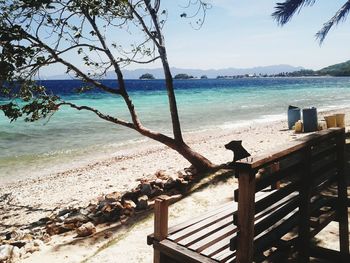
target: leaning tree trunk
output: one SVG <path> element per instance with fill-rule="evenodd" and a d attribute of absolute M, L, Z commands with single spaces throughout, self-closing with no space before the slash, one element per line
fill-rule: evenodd
<path fill-rule="evenodd" d="M 179 153 L 193 165 L 197 170 L 204 171 L 208 170 L 216 166 L 203 156 L 192 149 L 185 143 L 183 139 L 179 117 L 178 113 L 175 93 L 174 89 L 173 80 L 168 60 L 164 41 L 164 37 L 162 33 L 157 14 L 158 8 L 155 9 L 151 6 L 150 1 L 144 1 L 150 13 L 156 31 L 156 35 L 149 36 L 155 41 L 159 53 L 164 73 L 167 92 L 171 117 L 174 139 L 168 137 L 160 134 L 153 134 L 150 137 L 147 131 L 145 135 L 158 141 L 168 146 Z M 158 0 L 157 6 L 160 4 Z"/>
<path fill-rule="evenodd" d="M 149 130 L 142 126 L 140 126 L 137 130 L 139 133 L 149 138 L 159 142 L 167 146 L 176 151 L 181 155 L 188 161 L 199 171 L 207 171 L 216 167 L 215 165 L 202 155 L 195 151 L 182 141 L 180 142 L 163 134 L 154 132 Z"/>
<path fill-rule="evenodd" d="M 180 153 L 183 157 L 187 160 L 199 171 L 207 171 L 215 167 L 215 165 L 206 158 L 197 152 L 195 151 L 186 144 L 184 143 L 175 143 L 175 145 L 173 149 Z"/>

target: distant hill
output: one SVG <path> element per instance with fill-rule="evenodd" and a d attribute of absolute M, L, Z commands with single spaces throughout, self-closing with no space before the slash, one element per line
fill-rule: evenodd
<path fill-rule="evenodd" d="M 172 67 L 171 70 L 173 76 L 180 74 L 185 74 L 190 75 L 194 77 L 199 78 L 205 74 L 208 78 L 215 78 L 220 75 L 221 76 L 243 75 L 246 74 L 268 74 L 268 75 L 281 73 L 282 72 L 290 72 L 297 71 L 303 69 L 302 67 L 296 67 L 288 65 L 274 65 L 270 66 L 265 66 L 249 68 L 236 68 L 214 69 L 203 70 L 199 69 L 187 69 Z M 163 69 L 159 68 L 154 69 L 145 69 L 127 70 L 123 71 L 125 79 L 137 79 L 141 75 L 146 73 L 150 73 L 157 79 L 163 79 L 164 77 Z M 106 78 L 115 78 L 115 76 L 112 72 L 108 72 Z"/>
<path fill-rule="evenodd" d="M 203 70 L 199 69 L 187 69 L 172 67 L 171 70 L 173 76 L 180 74 L 187 74 L 192 76 L 198 78 L 205 75 L 209 78 L 215 78 L 218 76 L 231 76 L 235 75 L 256 74 L 264 74 L 271 75 L 280 73 L 285 72 L 291 72 L 298 71 L 303 69 L 303 67 L 296 67 L 282 64 L 280 65 L 262 66 L 258 67 L 246 68 L 236 68 L 214 69 Z M 147 73 L 151 74 L 157 79 L 164 79 L 163 69 L 159 68 L 153 69 L 146 69 L 124 70 L 123 72 L 125 79 L 139 79 L 140 76 Z M 71 79 L 73 78 L 66 74 L 64 75 L 57 75 L 44 78 L 46 79 Z M 106 79 L 111 79 L 115 78 L 115 72 L 107 72 Z"/>
<path fill-rule="evenodd" d="M 350 60 L 347 61 L 342 63 L 335 64 L 324 68 L 320 70 L 316 71 L 319 75 L 323 75 L 340 76 L 350 76 Z"/>

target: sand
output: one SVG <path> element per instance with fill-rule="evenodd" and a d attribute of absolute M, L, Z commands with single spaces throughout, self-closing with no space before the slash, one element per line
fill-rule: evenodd
<path fill-rule="evenodd" d="M 24 226 L 50 214 L 53 208 L 75 203 L 83 206 L 98 195 L 115 191 L 125 191 L 132 188 L 138 184 L 138 179 L 151 176 L 158 170 L 164 170 L 170 174 L 189 166 L 188 162 L 175 152 L 160 144 L 147 140 L 138 145 L 133 145 L 128 150 L 117 149 L 114 156 L 88 165 L 60 173 L 48 174 L 39 178 L 30 176 L 26 180 L 2 182 L 0 188 L 0 197 L 6 194 L 11 194 L 11 200 L 9 204 L 3 203 L 3 211 L 0 217 L 0 233 L 15 227 Z M 146 245 L 146 235 L 152 232 L 153 223 L 152 215 L 145 215 L 134 224 L 130 224 L 122 227 L 115 225 L 98 227 L 101 235 L 83 239 L 76 239 L 72 233 L 54 237 L 51 242 L 40 251 L 27 258 L 22 262 L 83 262 L 115 262 L 115 257 L 118 256 L 118 262 L 151 262 L 152 256 L 152 249 Z M 253 155 L 260 153 L 304 135 L 287 130 L 287 124 L 284 120 L 280 121 L 261 123 L 254 123 L 248 126 L 236 127 L 227 127 L 223 129 L 202 131 L 185 134 L 185 139 L 188 144 L 216 164 L 226 163 L 232 160 L 232 153 L 224 148 L 224 145 L 232 140 L 242 140 L 245 148 Z M 232 198 L 236 182 L 233 177 L 223 182 L 218 183 L 197 192 L 175 204 L 171 208 L 170 215 L 171 225 L 212 208 L 219 204 Z M 347 118 L 346 123 L 350 123 L 350 109 L 340 111 L 346 113 Z"/>

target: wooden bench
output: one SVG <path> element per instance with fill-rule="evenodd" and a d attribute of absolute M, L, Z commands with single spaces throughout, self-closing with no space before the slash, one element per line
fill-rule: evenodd
<path fill-rule="evenodd" d="M 240 161 L 235 164 L 235 175 L 238 179 L 238 188 L 234 192 L 235 202 L 224 204 L 213 211 L 173 227 L 168 228 L 168 208 L 169 198 L 163 196 L 155 201 L 155 231 L 153 235 L 148 236 L 148 244 L 154 246 L 154 262 L 237 262 L 241 263 L 260 262 L 280 262 L 281 258 L 286 259 L 289 255 L 296 254 L 299 262 L 309 262 L 310 256 L 328 259 L 332 262 L 350 262 L 349 249 L 349 238 L 347 200 L 347 190 L 344 169 L 344 157 L 345 135 L 344 129 L 336 128 L 312 134 L 289 143 L 283 147 L 270 153 Z M 339 222 L 339 237 L 340 251 L 325 249 L 312 244 L 311 239 L 335 219 Z"/>

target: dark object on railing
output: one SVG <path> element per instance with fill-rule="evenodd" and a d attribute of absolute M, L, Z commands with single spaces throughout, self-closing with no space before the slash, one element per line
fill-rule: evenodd
<path fill-rule="evenodd" d="M 229 150 L 233 151 L 233 155 L 234 155 L 233 159 L 233 163 L 244 158 L 251 156 L 247 150 L 242 146 L 242 141 L 240 140 L 234 140 L 229 143 L 225 145 L 225 148 Z"/>
<path fill-rule="evenodd" d="M 314 108 L 311 108 L 303 109 L 303 120 L 304 132 L 313 132 L 318 130 L 318 124 L 317 113 L 317 109 L 313 107 Z"/>
<path fill-rule="evenodd" d="M 291 129 L 292 129 L 296 122 L 300 120 L 301 118 L 300 108 L 298 107 L 289 105 L 288 110 L 288 128 Z"/>

